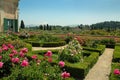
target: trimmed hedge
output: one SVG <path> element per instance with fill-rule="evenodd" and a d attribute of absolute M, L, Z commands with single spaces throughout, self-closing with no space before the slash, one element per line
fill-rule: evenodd
<path fill-rule="evenodd" d="M 83 46 L 83 50 L 91 51 L 96 52 L 98 52 L 100 56 L 104 51 L 106 47 L 104 46 L 106 45 L 98 45 L 98 47 L 96 48 L 84 47 Z"/>
<path fill-rule="evenodd" d="M 109 80 L 120 80 L 120 77 L 115 75 L 114 75 L 113 71 L 114 73 L 114 69 L 120 69 L 120 63 L 112 63 L 111 75 L 110 73 L 109 78 Z"/>
<path fill-rule="evenodd" d="M 120 60 L 120 46 L 115 46 L 114 52 L 113 55 L 113 62 L 119 62 Z"/>
<path fill-rule="evenodd" d="M 85 58 L 83 62 L 74 63 L 74 64 L 68 62 L 64 62 L 66 63 L 65 70 L 66 68 L 66 71 L 70 72 L 72 76 L 76 78 L 84 80 L 82 79 L 87 75 L 88 71 L 92 68 L 97 61 L 99 56 L 100 55 L 96 52 L 94 52 L 92 53 L 91 54 L 89 57 Z"/>
<path fill-rule="evenodd" d="M 29 43 L 34 47 L 56 47 L 63 46 L 67 43 L 65 41 L 53 42 L 43 42 L 31 41 L 26 41 Z"/>
<path fill-rule="evenodd" d="M 34 54 L 44 55 L 48 50 L 40 50 L 36 51 L 32 51 L 33 55 Z M 55 49 L 57 50 L 51 50 L 49 51 L 52 51 L 53 54 L 58 54 L 59 50 Z"/>

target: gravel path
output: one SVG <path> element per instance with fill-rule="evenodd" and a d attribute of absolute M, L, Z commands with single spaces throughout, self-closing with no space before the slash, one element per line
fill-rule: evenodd
<path fill-rule="evenodd" d="M 64 49 L 67 45 L 59 47 L 32 47 L 32 51 L 43 50 L 51 50 L 60 49 Z"/>
<path fill-rule="evenodd" d="M 109 80 L 109 76 L 111 69 L 111 65 L 113 53 L 114 49 L 112 49 L 106 48 L 104 52 L 99 58 L 97 62 L 94 66 L 89 72 L 87 75 L 84 80 Z"/>

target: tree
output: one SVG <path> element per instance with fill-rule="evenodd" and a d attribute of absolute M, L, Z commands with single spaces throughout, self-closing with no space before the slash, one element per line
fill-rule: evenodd
<path fill-rule="evenodd" d="M 25 29 L 24 21 L 22 19 L 21 21 L 20 28 L 23 29 Z"/>

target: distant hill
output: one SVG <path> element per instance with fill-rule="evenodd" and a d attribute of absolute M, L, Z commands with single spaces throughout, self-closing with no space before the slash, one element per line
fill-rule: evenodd
<path fill-rule="evenodd" d="M 104 21 L 106 22 L 102 22 L 90 25 L 90 27 L 92 30 L 95 29 L 108 29 L 113 30 L 120 29 L 120 22 L 118 21 Z"/>

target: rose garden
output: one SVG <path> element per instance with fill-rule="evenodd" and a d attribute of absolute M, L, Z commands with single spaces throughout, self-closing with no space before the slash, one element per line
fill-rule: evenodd
<path fill-rule="evenodd" d="M 91 39 L 85 39 L 80 36 L 73 34 L 64 34 L 60 35 L 56 34 L 34 33 L 29 33 L 29 38 L 21 34 L 23 33 L 14 33 L 6 34 L 6 33 L 0 35 L 0 79 L 3 80 L 83 80 L 88 73 L 89 71 L 96 63 L 98 59 L 103 53 L 106 47 L 113 48 L 114 48 L 113 58 L 111 66 L 112 66 L 111 71 L 109 75 L 109 79 L 112 80 L 116 80 L 120 79 L 120 63 L 119 65 L 120 56 L 119 51 L 120 53 L 120 44 L 115 41 L 115 38 L 111 38 L 95 40 Z M 31 49 L 34 47 L 49 48 L 60 47 L 62 46 L 66 46 L 65 47 L 60 49 L 56 49 L 48 50 L 50 49 L 42 50 L 35 50 Z"/>

